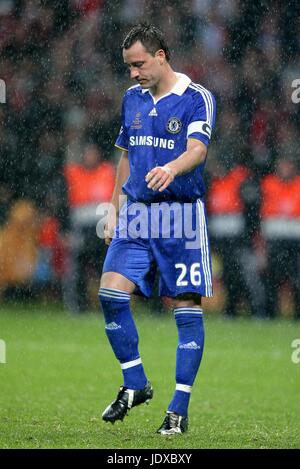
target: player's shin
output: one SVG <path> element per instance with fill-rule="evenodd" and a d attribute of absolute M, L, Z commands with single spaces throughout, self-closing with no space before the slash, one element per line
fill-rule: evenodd
<path fill-rule="evenodd" d="M 202 358 L 204 343 L 204 328 L 201 308 L 197 306 L 186 308 L 175 308 L 174 313 L 178 330 L 178 345 L 176 359 L 176 389 L 168 408 L 168 412 L 174 412 L 182 416 L 186 417 L 188 413 L 188 408 L 192 387 L 198 371 Z"/>
<path fill-rule="evenodd" d="M 99 298 L 105 318 L 105 328 L 107 336 L 117 359 L 119 360 L 123 375 L 125 387 L 131 389 L 142 389 L 146 385 L 147 381 L 138 349 L 138 333 L 130 309 L 130 295 L 126 292 L 113 289 L 100 288 L 99 293 Z"/>

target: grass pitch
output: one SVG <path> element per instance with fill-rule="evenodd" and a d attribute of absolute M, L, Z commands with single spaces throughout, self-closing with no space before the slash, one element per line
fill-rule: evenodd
<path fill-rule="evenodd" d="M 105 335 L 102 315 L 94 313 L 81 317 L 72 317 L 58 307 L 2 305 L 0 315 L 0 338 L 6 342 L 7 364 L 0 364 L 0 448 L 149 448 L 153 449 L 216 448 L 300 448 L 300 364 L 294 364 L 291 359 L 293 339 L 300 338 L 300 325 L 287 319 L 259 322 L 241 318 L 235 321 L 230 321 L 211 315 L 205 318 L 206 342 L 202 363 L 192 394 L 190 406 L 190 428 L 188 434 L 165 437 L 154 434 L 162 420 L 174 388 L 175 353 L 177 341 L 176 325 L 171 315 L 151 316 L 144 306 L 137 305 L 135 315 L 140 337 L 140 351 L 147 373 L 154 386 L 154 397 L 149 406 L 143 405 L 133 409 L 125 420 L 112 425 L 101 421 L 101 412 L 114 398 L 121 383 L 121 370 L 114 358 Z"/>

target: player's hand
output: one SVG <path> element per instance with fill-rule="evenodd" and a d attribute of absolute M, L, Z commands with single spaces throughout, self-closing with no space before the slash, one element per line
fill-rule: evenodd
<path fill-rule="evenodd" d="M 161 192 L 167 188 L 173 181 L 176 175 L 174 170 L 167 166 L 157 166 L 147 173 L 145 179 L 148 184 L 147 187 L 153 191 L 157 190 Z"/>
<path fill-rule="evenodd" d="M 107 223 L 104 228 L 104 234 L 105 244 L 108 245 L 111 243 L 113 237 L 114 229 L 109 226 L 108 223 Z"/>
<path fill-rule="evenodd" d="M 104 234 L 105 244 L 108 245 L 111 243 L 116 225 L 116 217 L 110 217 L 104 227 Z"/>

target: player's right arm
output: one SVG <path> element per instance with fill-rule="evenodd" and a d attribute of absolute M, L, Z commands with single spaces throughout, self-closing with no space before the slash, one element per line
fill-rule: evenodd
<path fill-rule="evenodd" d="M 125 183 L 129 176 L 129 166 L 128 153 L 126 150 L 122 150 L 121 157 L 117 168 L 117 172 L 116 176 L 115 185 L 111 201 L 111 209 L 109 210 L 107 222 L 104 229 L 105 242 L 108 246 L 111 242 L 113 235 L 117 222 L 118 215 L 122 205 L 121 201 L 121 197 L 123 195 L 122 188 L 123 184 Z"/>

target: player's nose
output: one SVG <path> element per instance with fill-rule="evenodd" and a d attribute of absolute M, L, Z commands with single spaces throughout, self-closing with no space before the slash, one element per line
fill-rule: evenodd
<path fill-rule="evenodd" d="M 131 80 L 132 79 L 137 79 L 139 75 L 139 73 L 137 69 L 133 68 L 131 68 L 130 73 Z"/>

